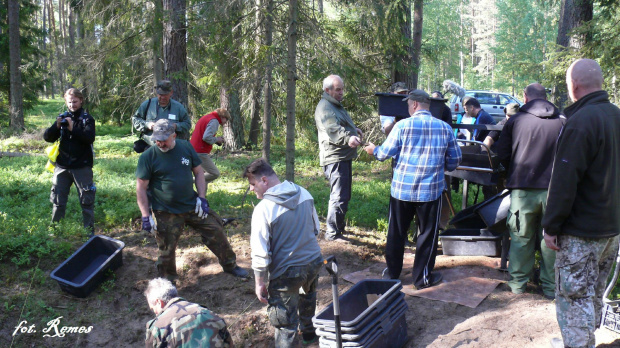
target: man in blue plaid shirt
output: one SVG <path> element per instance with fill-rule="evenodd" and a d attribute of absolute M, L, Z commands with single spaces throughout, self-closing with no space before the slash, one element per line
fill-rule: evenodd
<path fill-rule="evenodd" d="M 429 95 L 422 90 L 411 90 L 406 99 L 408 103 L 409 112 L 412 116 L 397 123 L 384 143 L 377 147 L 371 143 L 365 148 L 366 152 L 381 162 L 391 157 L 396 160 L 391 187 L 388 233 L 386 247 L 386 258 L 387 268 L 384 272 L 384 278 L 398 279 L 402 270 L 405 244 L 408 230 L 414 215 L 417 214 L 420 233 L 417 240 L 416 253 L 412 274 L 414 284 L 418 290 L 438 284 L 443 279 L 439 272 L 431 273 L 434 267 L 438 242 L 438 226 L 441 209 L 441 195 L 445 186 L 444 171 L 453 171 L 461 161 L 462 155 L 451 127 L 444 122 L 433 117 L 429 111 L 430 103 Z"/>

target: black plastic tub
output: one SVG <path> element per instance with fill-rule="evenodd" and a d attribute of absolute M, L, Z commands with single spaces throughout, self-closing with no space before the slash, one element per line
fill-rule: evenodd
<path fill-rule="evenodd" d="M 462 210 L 455 215 L 448 223 L 458 229 L 483 229 L 487 227 L 484 221 L 476 211 L 480 203 L 479 204 L 471 206 Z"/>
<path fill-rule="evenodd" d="M 408 105 L 407 101 L 402 101 L 403 98 L 407 97 L 407 95 L 403 95 L 388 93 L 374 93 L 378 98 L 378 111 L 379 115 L 390 116 L 396 117 L 396 119 L 401 119 L 409 117 L 410 115 L 408 111 Z"/>
<path fill-rule="evenodd" d="M 510 206 L 510 191 L 504 189 L 504 191 L 479 204 L 475 209 L 476 212 L 484 222 L 488 229 L 496 233 L 501 233 L 507 231 L 507 225 L 506 227 L 507 217 Z"/>
<path fill-rule="evenodd" d="M 62 290 L 77 297 L 83 298 L 89 295 L 104 279 L 108 270 L 115 270 L 122 266 L 122 250 L 125 245 L 123 242 L 106 236 L 97 235 L 92 237 L 73 254 L 51 273 L 51 278 L 57 281 Z"/>
<path fill-rule="evenodd" d="M 355 332 L 361 330 L 367 322 L 380 315 L 400 294 L 402 287 L 400 280 L 387 280 L 372 279 L 360 281 L 346 292 L 339 296 L 340 314 L 342 332 Z M 314 326 L 322 327 L 327 331 L 335 331 L 335 327 L 332 303 L 316 315 L 313 319 Z M 370 303 L 369 298 L 375 299 Z"/>
<path fill-rule="evenodd" d="M 501 255 L 501 246 L 502 236 L 493 234 L 492 232 L 486 229 L 448 229 L 439 235 L 442 245 L 443 254 L 453 256 L 485 256 L 496 257 Z"/>
<path fill-rule="evenodd" d="M 387 310 L 380 316 L 376 318 L 364 328 L 364 330 L 358 334 L 342 334 L 343 341 L 341 346 L 351 348 L 381 348 L 388 347 L 399 348 L 405 345 L 408 340 L 407 325 L 405 318 L 408 307 L 404 299 L 404 294 L 402 294 L 402 299 L 393 303 L 394 310 Z M 320 337 L 318 346 L 328 348 L 337 347 L 335 333 L 327 332 L 323 332 L 317 329 L 317 333 Z"/>

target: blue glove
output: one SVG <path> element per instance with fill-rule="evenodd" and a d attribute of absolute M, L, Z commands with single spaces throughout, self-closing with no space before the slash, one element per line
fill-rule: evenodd
<path fill-rule="evenodd" d="M 152 230 L 152 225 L 150 221 L 150 216 L 148 217 L 142 217 L 142 230 L 144 230 L 148 232 L 151 232 Z"/>
<path fill-rule="evenodd" d="M 205 198 L 197 197 L 195 213 L 197 213 L 199 218 L 203 218 L 203 219 L 207 217 L 209 212 L 209 207 L 208 202 Z"/>

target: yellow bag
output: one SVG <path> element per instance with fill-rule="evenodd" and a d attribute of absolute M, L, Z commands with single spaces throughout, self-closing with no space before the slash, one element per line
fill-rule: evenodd
<path fill-rule="evenodd" d="M 45 168 L 49 171 L 53 173 L 56 164 L 56 160 L 59 154 L 59 146 L 60 142 L 58 139 L 55 143 L 50 146 L 48 146 L 45 150 L 47 154 L 49 159 L 47 163 Z"/>

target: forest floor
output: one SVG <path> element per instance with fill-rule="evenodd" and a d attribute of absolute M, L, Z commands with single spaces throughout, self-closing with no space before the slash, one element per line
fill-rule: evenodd
<path fill-rule="evenodd" d="M 56 283 L 49 278 L 41 290 L 31 296 L 30 302 L 45 297 L 50 305 L 39 310 L 49 313 L 48 318 L 62 316 L 57 327 L 93 326 L 89 333 L 66 333 L 63 337 L 53 330 L 48 332 L 51 337 L 44 337 L 45 323 L 24 323 L 22 327 L 34 326 L 35 333 L 16 330 L 20 317 L 3 315 L 0 325 L 0 347 L 143 347 L 145 323 L 153 318 L 142 293 L 149 279 L 156 277 L 155 261 L 158 249 L 154 240 L 147 232 L 127 231 L 115 231 L 107 234 L 124 242 L 123 266 L 107 281 L 86 298 L 80 299 L 61 292 Z M 513 295 L 505 284 L 500 283 L 474 308 L 452 303 L 405 295 L 407 306 L 406 318 L 409 340 L 405 347 L 549 347 L 551 338 L 560 336 L 555 314 L 555 304 L 542 296 L 533 285 L 525 295 Z M 204 305 L 225 319 L 236 347 L 273 347 L 273 330 L 266 316 L 266 307 L 255 298 L 253 279 L 243 280 L 222 272 L 213 254 L 201 245 L 199 237 L 192 231 L 188 231 L 181 238 L 177 252 L 177 267 L 181 276 L 177 284 L 180 295 L 191 301 Z M 354 285 L 341 278 L 369 268 L 376 270 L 379 279 L 383 260 L 384 236 L 365 230 L 351 229 L 346 242 L 319 241 L 324 256 L 336 255 L 340 273 L 339 289 L 340 295 Z M 476 270 L 500 280 L 507 277 L 495 269 L 499 262 L 498 258 L 476 257 L 452 257 L 440 255 L 437 259 L 436 270 Z M 237 220 L 227 226 L 227 232 L 240 266 L 250 269 L 249 220 Z M 317 313 L 332 302 L 331 278 L 323 269 L 319 282 Z M 606 329 L 597 330 L 597 343 L 599 347 L 620 347 L 620 336 Z M 0 286 L 0 294 L 4 296 L 20 291 L 10 281 Z M 9 277 L 12 265 L 0 263 L 0 279 Z M 39 266 L 48 278 L 55 265 L 47 265 L 43 261 Z M 410 287 L 406 282 L 407 272 L 401 278 L 405 288 Z M 464 288 L 461 295 L 467 296 L 469 290 Z M 317 342 L 308 347 L 319 347 Z"/>

